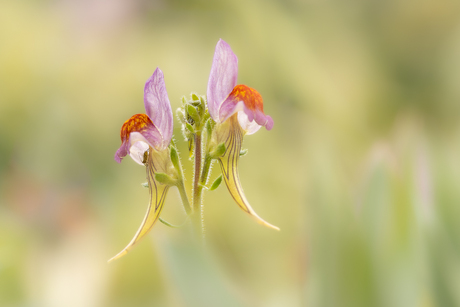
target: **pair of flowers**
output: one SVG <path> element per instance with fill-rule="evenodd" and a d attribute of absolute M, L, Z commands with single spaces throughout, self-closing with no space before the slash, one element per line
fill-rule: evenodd
<path fill-rule="evenodd" d="M 216 47 L 207 89 L 207 110 L 212 121 L 212 130 L 208 130 L 208 143 L 212 143 L 222 149 L 217 156 L 213 158 L 218 160 L 221 167 L 223 178 L 231 195 L 239 206 L 259 223 L 275 229 L 279 228 L 266 222 L 257 215 L 249 204 L 242 190 L 238 175 L 238 163 L 244 134 L 253 134 L 263 126 L 269 131 L 273 126 L 273 121 L 271 117 L 264 114 L 262 97 L 257 91 L 245 85 L 237 85 L 238 65 L 237 57 L 225 41 L 219 40 Z M 115 160 L 120 163 L 123 157 L 129 154 L 135 162 L 146 166 L 151 198 L 151 202 L 148 211 L 140 228 L 133 239 L 126 248 L 112 259 L 121 257 L 150 230 L 158 219 L 169 187 L 180 181 L 181 177 L 180 167 L 170 158 L 175 151 L 174 147 L 170 146 L 173 132 L 173 115 L 165 85 L 163 73 L 158 67 L 147 81 L 144 90 L 144 103 L 146 114 L 137 114 L 133 116 L 124 123 L 120 133 L 122 144 L 115 154 Z M 158 174 L 166 174 L 168 180 L 159 180 Z"/>

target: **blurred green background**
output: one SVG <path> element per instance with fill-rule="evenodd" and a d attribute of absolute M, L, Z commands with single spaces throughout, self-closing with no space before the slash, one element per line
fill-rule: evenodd
<path fill-rule="evenodd" d="M 216 2 L 200 1 L 45 0 L 41 1 L 0 1 L 0 306 L 261 306 L 460 306 L 460 9 L 458 1 L 440 0 L 399 1 L 229 0 Z M 119 131 L 123 122 L 135 113 L 143 113 L 143 85 L 158 65 L 163 71 L 173 110 L 180 106 L 180 97 L 193 91 L 205 95 L 214 49 L 219 37 L 228 42 L 239 59 L 239 82 L 257 89 L 264 98 L 264 111 L 275 119 L 274 129 L 246 137 L 244 145 L 250 152 L 240 161 L 240 176 L 245 192 L 254 209 L 266 220 L 282 228 L 279 233 L 256 224 L 234 204 L 225 187 L 205 194 L 206 255 L 201 255 L 189 235 L 190 228 L 172 229 L 157 223 L 150 235 L 126 256 L 112 264 L 105 263 L 129 242 L 143 218 L 148 202 L 148 191 L 139 185 L 145 181 L 145 170 L 128 158 L 118 165 L 112 158 L 120 143 Z M 162 217 L 179 225 L 184 218 L 177 191 L 171 188 Z M 192 177 L 192 166 L 176 120 L 175 131 L 187 178 Z M 211 179 L 220 173 L 216 166 Z"/>

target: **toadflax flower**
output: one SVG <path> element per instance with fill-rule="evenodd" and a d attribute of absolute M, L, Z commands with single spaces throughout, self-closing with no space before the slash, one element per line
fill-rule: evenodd
<path fill-rule="evenodd" d="M 262 125 L 268 130 L 272 130 L 273 122 L 271 117 L 264 114 L 262 97 L 256 90 L 245 85 L 237 85 L 238 65 L 238 60 L 228 44 L 220 39 L 216 47 L 208 83 L 207 96 L 208 112 L 216 124 L 213 131 L 211 142 L 215 144 L 225 144 L 225 153 L 218 158 L 227 188 L 239 207 L 246 212 L 259 223 L 268 227 L 279 230 L 279 228 L 270 224 L 259 217 L 249 204 L 242 189 L 238 173 L 238 163 L 244 135 L 256 133 Z"/>
<path fill-rule="evenodd" d="M 146 167 L 150 196 L 150 203 L 144 219 L 140 227 L 132 240 L 122 251 L 108 261 L 122 257 L 142 238 L 149 232 L 158 218 L 163 207 L 167 191 L 172 184 L 158 181 L 155 175 L 157 173 L 161 173 L 169 178 L 177 177 L 177 172 L 172 162 L 171 162 L 169 145 L 172 139 L 173 127 L 173 116 L 164 80 L 163 73 L 158 67 L 151 77 L 147 80 L 144 90 L 144 103 L 146 114 L 138 114 L 134 115 L 124 123 L 121 129 L 120 135 L 122 143 L 115 155 L 115 159 L 119 164 L 123 158 L 129 154 L 134 161 Z"/>

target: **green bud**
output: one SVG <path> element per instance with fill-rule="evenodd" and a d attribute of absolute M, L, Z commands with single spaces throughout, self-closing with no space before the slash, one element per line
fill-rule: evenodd
<path fill-rule="evenodd" d="M 196 108 L 189 104 L 186 105 L 188 115 L 197 123 L 200 121 L 200 118 L 196 109 Z"/>
<path fill-rule="evenodd" d="M 209 190 L 212 191 L 218 188 L 222 181 L 222 175 L 220 175 L 213 183 L 210 188 Z"/>
<path fill-rule="evenodd" d="M 194 93 L 192 93 L 191 96 L 192 100 L 194 101 L 198 101 L 201 99 Z"/>
<path fill-rule="evenodd" d="M 203 117 L 203 122 L 206 122 L 210 117 L 210 116 L 209 112 L 205 112 L 204 116 Z"/>
<path fill-rule="evenodd" d="M 179 119 L 181 123 L 185 123 L 185 114 L 183 108 L 178 108 L 176 111 L 176 115 L 178 119 Z"/>
<path fill-rule="evenodd" d="M 208 144 L 210 140 L 212 135 L 212 128 L 211 121 L 209 118 L 206 122 L 206 126 L 207 136 Z"/>
<path fill-rule="evenodd" d="M 188 123 L 185 123 L 185 126 L 190 133 L 194 134 L 195 132 L 194 128 L 193 127 L 193 126 Z"/>
<path fill-rule="evenodd" d="M 178 173 L 181 174 L 180 162 L 177 151 L 174 146 L 170 146 L 170 157 L 173 164 Z"/>
<path fill-rule="evenodd" d="M 186 96 L 182 96 L 181 101 L 184 106 L 186 105 L 187 101 L 185 97 Z"/>
<path fill-rule="evenodd" d="M 148 182 L 145 182 L 141 184 L 144 188 L 148 188 L 149 186 Z"/>
<path fill-rule="evenodd" d="M 200 107 L 200 101 L 194 101 L 192 100 L 188 102 L 190 105 L 194 106 L 194 107 L 199 109 Z"/>
<path fill-rule="evenodd" d="M 225 143 L 220 143 L 210 154 L 212 159 L 214 159 L 218 158 L 224 154 L 226 150 L 226 148 Z"/>
<path fill-rule="evenodd" d="M 194 135 L 194 134 L 189 131 L 189 130 L 185 128 L 185 124 L 183 127 L 183 133 L 186 140 L 188 140 L 193 139 Z"/>
<path fill-rule="evenodd" d="M 156 174 L 155 172 L 155 180 L 162 184 L 169 185 L 175 185 L 177 181 L 173 179 L 168 175 L 164 173 L 157 172 Z"/>
<path fill-rule="evenodd" d="M 207 112 L 209 117 L 209 121 L 212 129 L 214 129 L 214 128 L 216 124 L 216 122 L 211 118 L 210 117 L 208 112 Z"/>
<path fill-rule="evenodd" d="M 248 149 L 242 149 L 240 152 L 240 156 L 244 156 L 248 153 Z"/>
<path fill-rule="evenodd" d="M 200 102 L 202 110 L 206 110 L 206 104 L 205 100 L 203 96 L 200 96 Z"/>

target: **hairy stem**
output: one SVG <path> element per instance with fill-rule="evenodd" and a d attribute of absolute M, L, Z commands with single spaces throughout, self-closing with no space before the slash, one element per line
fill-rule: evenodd
<path fill-rule="evenodd" d="M 192 213 L 192 208 L 189 202 L 188 197 L 186 192 L 184 183 L 183 179 L 179 179 L 177 185 L 184 208 L 188 216 L 189 215 Z"/>
<path fill-rule="evenodd" d="M 202 220 L 201 195 L 202 188 L 199 184 L 200 175 L 201 171 L 201 164 L 202 160 L 201 153 L 202 150 L 201 145 L 201 131 L 197 131 L 195 134 L 195 144 L 194 153 L 195 163 L 193 185 L 193 197 L 192 201 L 193 209 L 193 220 L 196 228 L 199 232 L 203 232 Z"/>
<path fill-rule="evenodd" d="M 208 154 L 207 154 L 204 160 L 203 168 L 202 171 L 200 179 L 200 188 L 202 188 L 207 182 L 211 165 L 212 159 L 210 155 Z"/>

